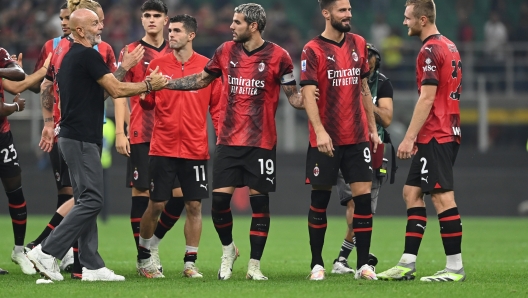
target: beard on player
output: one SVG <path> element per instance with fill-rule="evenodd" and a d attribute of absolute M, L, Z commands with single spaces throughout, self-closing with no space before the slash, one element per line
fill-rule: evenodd
<path fill-rule="evenodd" d="M 238 43 L 244 43 L 250 40 L 251 38 L 251 33 L 249 30 L 249 28 L 246 28 L 248 29 L 244 32 L 239 34 L 233 31 L 233 41 L 237 42 Z"/>
<path fill-rule="evenodd" d="M 332 27 L 338 31 L 343 33 L 350 32 L 351 28 L 350 24 L 343 24 L 344 21 L 346 21 L 350 22 L 350 19 L 348 18 L 340 20 L 340 21 L 335 19 L 332 15 L 331 17 L 331 23 Z"/>

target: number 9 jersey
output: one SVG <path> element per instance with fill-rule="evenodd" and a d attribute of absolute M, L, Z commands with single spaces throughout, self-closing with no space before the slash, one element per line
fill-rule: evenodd
<path fill-rule="evenodd" d="M 436 85 L 437 89 L 433 105 L 428 116 L 417 137 L 416 143 L 423 144 L 429 143 L 433 137 L 440 144 L 450 142 L 456 142 L 460 144 L 461 139 L 459 102 L 461 93 L 462 71 L 462 64 L 460 55 L 454 43 L 440 34 L 430 36 L 424 40 L 423 45 L 417 57 L 416 70 L 418 92 L 421 93 L 421 87 L 425 85 Z"/>

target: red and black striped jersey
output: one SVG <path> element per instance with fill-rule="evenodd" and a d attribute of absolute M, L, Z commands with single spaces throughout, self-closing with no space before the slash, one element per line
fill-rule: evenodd
<path fill-rule="evenodd" d="M 11 60 L 10 54 L 4 48 L 0 48 L 0 68 L 5 68 L 11 64 L 15 63 L 17 62 L 12 59 Z M 10 129 L 10 125 L 7 119 L 7 117 L 1 116 L 0 117 L 0 133 L 6 133 L 11 130 Z M 4 91 L 2 82 L 2 78 L 0 78 L 0 99 L 3 104 L 4 100 Z"/>
<path fill-rule="evenodd" d="M 361 88 L 361 80 L 369 75 L 368 56 L 365 39 L 357 34 L 345 33 L 342 41 L 338 43 L 320 36 L 313 39 L 306 44 L 301 55 L 301 86 L 314 85 L 318 87 L 320 95 L 317 103 L 322 124 L 335 145 L 345 145 L 356 144 L 368 141 L 368 123 L 362 101 Z M 313 148 L 317 146 L 316 136 L 313 127 L 309 121 L 309 130 L 310 144 Z"/>
<path fill-rule="evenodd" d="M 129 132 L 130 144 L 134 144 L 150 142 L 154 126 L 154 110 L 143 110 L 139 103 L 139 96 L 131 96 L 130 101 L 131 111 Z M 168 42 L 164 41 L 162 45 L 158 48 L 151 45 L 142 40 L 139 40 L 128 45 L 128 51 L 130 52 L 134 50 L 137 46 L 141 44 L 145 50 L 143 58 L 140 62 L 128 71 L 123 81 L 126 82 L 142 82 L 145 78 L 145 74 L 149 66 L 150 61 L 163 56 L 171 52 Z M 120 52 L 119 63 L 121 63 L 123 58 L 124 49 Z"/>
<path fill-rule="evenodd" d="M 223 76 L 223 84 L 221 100 L 222 108 L 219 115 L 218 139 L 217 144 L 236 146 L 245 146 L 258 147 L 270 150 L 276 145 L 277 141 L 275 118 L 280 92 L 280 85 L 287 85 L 296 84 L 293 74 L 293 63 L 287 51 L 275 44 L 267 41 L 260 47 L 251 52 L 247 51 L 241 43 L 229 41 L 219 47 L 204 69 L 208 73 L 217 77 Z"/>
<path fill-rule="evenodd" d="M 63 58 L 70 49 L 73 43 L 73 39 L 69 36 L 62 39 L 54 50 L 46 75 L 46 79 L 53 82 L 53 93 L 55 100 L 53 114 L 55 126 L 58 126 L 60 121 L 60 92 L 57 80 L 57 76 L 60 72 L 60 68 Z M 111 46 L 103 41 L 95 47 L 101 55 L 106 65 L 107 65 L 111 72 L 115 72 L 117 65 L 114 52 Z"/>
<path fill-rule="evenodd" d="M 419 95 L 423 85 L 437 85 L 436 95 L 431 109 L 428 116 L 417 137 L 416 143 L 426 144 L 434 137 L 438 143 L 456 142 L 461 143 L 460 118 L 459 101 L 462 89 L 461 85 L 462 79 L 462 64 L 460 55 L 454 43 L 440 34 L 436 34 L 428 37 L 424 40 L 423 45 L 418 55 L 416 65 L 416 77 Z"/>
<path fill-rule="evenodd" d="M 53 50 L 54 39 L 51 39 L 47 41 L 42 48 L 34 68 L 34 72 L 38 71 L 43 66 L 46 59 L 49 53 L 52 53 L 54 49 Z"/>

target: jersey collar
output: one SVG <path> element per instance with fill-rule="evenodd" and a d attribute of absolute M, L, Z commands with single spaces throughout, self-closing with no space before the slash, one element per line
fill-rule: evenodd
<path fill-rule="evenodd" d="M 428 36 L 425 40 L 424 38 L 423 44 L 424 44 L 430 40 L 431 39 L 436 37 L 440 37 L 442 35 L 440 34 L 435 34 Z"/>
<path fill-rule="evenodd" d="M 343 39 L 338 43 L 332 40 L 326 38 L 321 35 L 319 35 L 319 39 L 320 39 L 325 42 L 335 45 L 339 47 L 343 47 L 342 46 L 345 42 L 348 34 L 345 33 Z"/>
<path fill-rule="evenodd" d="M 165 39 L 159 48 L 158 48 L 148 43 L 141 39 L 140 39 L 139 43 L 145 47 L 147 47 L 157 51 L 157 52 L 161 52 L 165 47 L 166 45 L 166 41 Z"/>
<path fill-rule="evenodd" d="M 269 43 L 268 41 L 264 41 L 263 45 L 262 45 L 258 48 L 250 52 L 246 50 L 244 46 L 241 43 L 240 45 L 246 54 L 247 56 L 251 56 L 259 52 L 265 48 Z"/>

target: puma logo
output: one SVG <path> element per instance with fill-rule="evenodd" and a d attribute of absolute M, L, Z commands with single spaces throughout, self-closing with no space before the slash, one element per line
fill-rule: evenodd
<path fill-rule="evenodd" d="M 369 168 L 371 171 L 372 173 L 373 171 L 373 170 L 371 166 L 369 166 Z"/>
<path fill-rule="evenodd" d="M 332 61 L 335 62 L 336 62 L 334 56 L 334 55 L 330 56 L 327 56 L 327 59 Z"/>
<path fill-rule="evenodd" d="M 145 61 L 144 64 L 146 65 L 150 65 L 148 64 L 150 63 Z"/>
<path fill-rule="evenodd" d="M 424 231 L 426 227 L 420 224 L 416 224 L 416 226 L 422 228 Z"/>
<path fill-rule="evenodd" d="M 200 184 L 200 187 L 205 189 L 206 191 L 207 189 L 207 184 L 203 185 L 204 184 Z"/>
<path fill-rule="evenodd" d="M 421 180 L 425 181 L 428 185 L 428 175 L 426 178 L 422 177 L 421 176 Z"/>
<path fill-rule="evenodd" d="M 233 67 L 237 67 L 235 66 L 239 63 L 238 62 L 234 63 L 236 62 L 230 61 L 230 63 Z"/>
<path fill-rule="evenodd" d="M 267 178 L 266 179 L 266 180 L 272 182 L 270 183 L 274 184 L 274 181 L 275 177 L 271 178 L 273 179 Z"/>
<path fill-rule="evenodd" d="M 432 52 L 432 47 L 425 47 L 425 49 L 431 52 Z"/>

